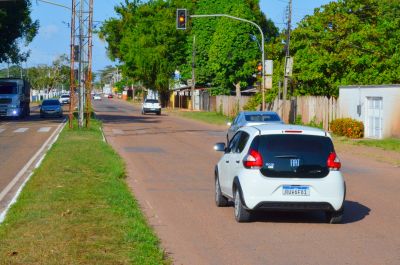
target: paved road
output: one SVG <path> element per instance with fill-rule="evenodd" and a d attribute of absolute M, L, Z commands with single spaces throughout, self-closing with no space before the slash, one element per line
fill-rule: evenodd
<path fill-rule="evenodd" d="M 19 120 L 10 120 L 0 119 L 0 205 L 0 213 L 3 211 L 19 186 L 30 172 L 36 161 L 32 161 L 32 166 L 28 168 L 26 174 L 18 174 L 35 155 L 39 151 L 43 145 L 60 125 L 64 119 L 60 118 L 48 119 L 41 119 L 39 116 L 38 107 L 31 107 L 31 116 L 25 119 Z M 16 181 L 15 185 L 12 184 Z"/>
<path fill-rule="evenodd" d="M 99 116 L 104 122 L 104 130 L 108 141 L 126 161 L 129 184 L 155 230 L 162 241 L 162 245 L 173 259 L 175 264 L 400 264 L 400 168 L 372 160 L 360 155 L 340 153 L 348 188 L 344 224 L 336 225 L 326 224 L 322 213 L 270 213 L 263 215 L 258 215 L 254 222 L 239 225 L 234 219 L 232 207 L 218 208 L 214 205 L 213 194 L 214 185 L 213 178 L 214 165 L 221 155 L 211 150 L 214 143 L 225 139 L 225 127 L 212 126 L 172 116 L 140 115 L 139 109 L 114 99 L 95 103 L 95 108 Z"/>

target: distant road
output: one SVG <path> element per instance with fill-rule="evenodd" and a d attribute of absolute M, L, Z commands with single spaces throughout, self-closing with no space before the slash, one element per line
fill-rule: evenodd
<path fill-rule="evenodd" d="M 0 208 L 0 213 L 3 211 L 21 184 L 33 169 L 41 156 L 38 152 L 46 142 L 49 143 L 49 138 L 55 135 L 58 129 L 65 118 L 43 119 L 39 118 L 39 107 L 31 107 L 31 116 L 27 118 L 19 120 L 10 120 L 2 118 L 0 120 Z"/>
<path fill-rule="evenodd" d="M 125 160 L 128 174 L 127 180 L 149 221 L 160 238 L 162 245 L 173 259 L 175 264 L 357 264 L 400 264 L 400 168 L 360 155 L 354 155 L 345 150 L 339 152 L 347 184 L 344 223 L 336 225 L 326 224 L 323 213 L 267 213 L 257 215 L 253 222 L 240 224 L 235 221 L 232 207 L 217 208 L 214 203 L 214 166 L 221 154 L 213 151 L 213 143 L 225 141 L 226 130 L 224 126 L 213 126 L 169 115 L 165 111 L 161 116 L 153 115 L 141 115 L 139 108 L 116 99 L 104 99 L 94 104 L 98 117 L 103 120 L 105 134 L 108 141 Z"/>

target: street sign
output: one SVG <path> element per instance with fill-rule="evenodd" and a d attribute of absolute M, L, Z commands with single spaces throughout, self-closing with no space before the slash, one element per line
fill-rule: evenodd
<path fill-rule="evenodd" d="M 192 86 L 193 85 L 192 80 L 193 79 L 188 79 L 187 81 L 187 85 L 190 86 Z"/>
<path fill-rule="evenodd" d="M 290 76 L 288 77 L 292 76 L 293 64 L 293 57 L 286 57 L 286 63 L 285 76 Z"/>
<path fill-rule="evenodd" d="M 273 75 L 273 60 L 265 60 L 265 75 Z"/>

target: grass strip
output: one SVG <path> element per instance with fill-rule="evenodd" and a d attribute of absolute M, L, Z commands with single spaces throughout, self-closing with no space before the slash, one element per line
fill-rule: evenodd
<path fill-rule="evenodd" d="M 147 223 L 140 209 L 124 179 L 125 173 L 123 161 L 102 139 L 99 121 L 92 120 L 91 129 L 64 129 L 59 138 L 48 153 L 42 164 L 36 171 L 23 190 L 16 204 L 12 206 L 4 222 L 0 227 L 0 264 L 170 264 L 169 260 L 165 258 L 158 239 Z"/>
<path fill-rule="evenodd" d="M 334 134 L 334 139 L 338 142 L 347 144 L 358 145 L 364 145 L 364 146 L 380 148 L 384 150 L 394 151 L 396 152 L 400 152 L 400 139 L 396 138 L 389 138 L 376 140 L 372 139 L 351 139 L 346 137 L 340 136 L 335 136 Z"/>
<path fill-rule="evenodd" d="M 228 122 L 232 120 L 228 118 L 228 117 L 216 112 L 195 111 L 180 111 L 170 110 L 169 112 L 177 115 L 183 117 L 208 123 L 211 124 L 222 125 L 226 125 L 227 123 Z"/>

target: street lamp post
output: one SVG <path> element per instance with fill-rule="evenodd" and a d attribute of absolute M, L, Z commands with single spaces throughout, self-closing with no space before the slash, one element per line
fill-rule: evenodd
<path fill-rule="evenodd" d="M 237 17 L 225 14 L 205 14 L 203 15 L 190 15 L 191 18 L 213 17 L 225 17 L 241 21 L 252 24 L 253 26 L 257 27 L 260 32 L 261 36 L 261 41 L 262 65 L 262 86 L 261 90 L 262 94 L 262 109 L 264 112 L 265 108 L 265 63 L 264 42 L 264 35 L 262 30 L 260 26 L 252 21 Z"/>

